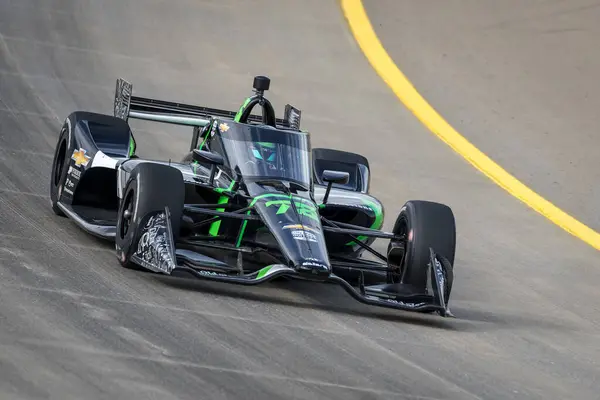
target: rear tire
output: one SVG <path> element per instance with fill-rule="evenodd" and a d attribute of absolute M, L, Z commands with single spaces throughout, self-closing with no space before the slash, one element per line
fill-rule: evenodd
<path fill-rule="evenodd" d="M 427 276 L 430 260 L 430 247 L 438 255 L 442 256 L 453 266 L 455 257 L 456 243 L 456 231 L 455 220 L 452 210 L 447 206 L 439 203 L 424 201 L 408 201 L 401 210 L 394 226 L 393 233 L 399 235 L 405 235 L 405 239 L 401 241 L 390 241 L 388 248 L 388 263 L 391 270 L 395 269 L 395 273 L 388 273 L 388 283 L 400 283 L 410 285 L 419 291 L 425 292 L 427 283 Z M 448 301 L 452 284 L 453 275 L 452 266 L 450 270 L 446 270 L 446 301 Z"/>
<path fill-rule="evenodd" d="M 123 193 L 118 212 L 115 243 L 118 258 L 121 265 L 126 268 L 138 270 L 142 268 L 131 261 L 131 256 L 135 251 L 142 232 L 142 228 L 150 216 L 159 212 L 164 211 L 165 207 L 169 208 L 174 242 L 178 239 L 180 230 L 185 194 L 185 188 L 182 174 L 178 169 L 165 165 L 153 163 L 142 163 L 134 168 Z"/>

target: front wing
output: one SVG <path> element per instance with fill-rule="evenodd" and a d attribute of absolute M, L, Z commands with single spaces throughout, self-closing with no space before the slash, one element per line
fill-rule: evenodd
<path fill-rule="evenodd" d="M 361 278 L 357 289 L 349 282 L 333 273 L 324 281 L 320 279 L 314 283 L 330 282 L 338 284 L 356 300 L 365 304 L 408 311 L 421 312 L 437 312 L 443 316 L 452 316 L 448 306 L 445 301 L 446 279 L 445 269 L 452 268 L 446 259 L 436 254 L 434 250 L 430 248 L 430 256 L 427 293 L 412 293 L 406 290 L 402 290 L 402 286 L 398 284 L 390 284 L 366 286 Z M 306 276 L 291 268 L 282 264 L 272 264 L 248 275 L 232 275 L 212 270 L 203 270 L 196 265 L 192 267 L 182 265 L 179 261 L 185 260 L 186 256 L 176 250 L 177 265 L 169 274 L 174 276 L 189 277 L 227 283 L 250 286 L 265 283 L 281 277 L 309 280 Z"/>
<path fill-rule="evenodd" d="M 211 258 L 189 250 L 176 248 L 171 238 L 168 208 L 148 222 L 142 232 L 142 237 L 138 243 L 135 253 L 136 261 L 143 260 L 142 265 L 147 268 L 156 272 L 174 276 L 189 277 L 233 284 L 250 286 L 265 283 L 281 277 L 311 281 L 315 284 L 329 282 L 338 284 L 359 302 L 371 305 L 409 311 L 436 312 L 443 316 L 451 316 L 446 300 L 447 278 L 452 271 L 452 267 L 446 259 L 436 254 L 434 249 L 430 249 L 430 259 L 428 265 L 428 285 L 424 293 L 411 290 L 400 284 L 365 285 L 362 273 L 360 275 L 359 284 L 357 288 L 333 272 L 325 277 L 314 277 L 282 264 L 272 264 L 252 273 L 244 274 L 242 268 L 236 269 Z M 357 261 L 356 267 L 359 273 L 364 266 Z"/>

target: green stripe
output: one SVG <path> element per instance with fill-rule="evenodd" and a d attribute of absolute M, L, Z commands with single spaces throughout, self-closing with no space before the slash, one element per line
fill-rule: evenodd
<path fill-rule="evenodd" d="M 243 237 L 244 236 L 248 220 L 244 220 L 238 237 L 236 243 L 236 247 L 240 247 Z M 250 215 L 251 211 L 252 210 L 248 210 L 246 214 L 246 215 Z"/>
<path fill-rule="evenodd" d="M 211 224 L 209 231 L 210 236 L 217 236 L 219 232 L 221 221 L 220 219 Z M 218 204 L 224 204 L 228 203 L 229 197 L 227 196 L 221 196 L 218 201 Z M 220 209 L 215 209 L 218 211 L 223 212 L 225 208 L 218 208 Z"/>
<path fill-rule="evenodd" d="M 128 156 L 130 157 L 134 155 L 135 147 L 134 140 L 132 136 L 130 136 L 129 145 L 129 152 Z"/>
<path fill-rule="evenodd" d="M 277 197 L 286 199 L 290 200 L 290 196 L 285 194 L 275 193 L 266 193 L 255 197 L 252 201 L 250 205 L 251 206 L 252 206 L 259 200 L 263 198 L 270 197 Z M 316 208 L 314 204 L 311 200 L 303 198 L 303 197 L 296 196 L 292 196 L 293 200 L 301 201 L 308 204 L 314 208 Z"/>
<path fill-rule="evenodd" d="M 235 122 L 239 122 L 242 115 L 242 114 L 246 108 L 249 103 L 251 99 L 252 98 L 246 98 L 245 102 L 243 104 L 238 111 L 235 116 L 234 119 Z"/>
<path fill-rule="evenodd" d="M 257 280 L 261 278 L 267 274 L 270 270 L 272 267 L 272 265 L 268 266 L 267 266 L 259 270 L 259 271 L 255 279 Z"/>
<path fill-rule="evenodd" d="M 214 188 L 214 191 L 218 193 L 231 192 L 236 182 L 235 180 L 232 180 L 228 188 Z M 221 204 L 220 202 L 219 204 Z"/>
<path fill-rule="evenodd" d="M 211 132 L 215 129 L 216 129 L 217 120 L 214 120 L 211 127 L 210 128 L 209 132 L 206 133 L 202 142 L 198 148 L 200 151 L 204 147 L 208 139 L 211 135 Z"/>
<path fill-rule="evenodd" d="M 383 213 L 381 208 L 375 203 L 364 199 L 360 199 L 363 203 L 372 209 L 375 214 L 375 219 L 373 223 L 369 228 L 372 229 L 380 229 L 382 225 L 383 219 Z M 357 236 L 357 240 L 361 242 L 369 237 L 366 236 Z M 352 241 L 345 244 L 348 246 L 352 246 L 356 244 L 356 241 Z"/>

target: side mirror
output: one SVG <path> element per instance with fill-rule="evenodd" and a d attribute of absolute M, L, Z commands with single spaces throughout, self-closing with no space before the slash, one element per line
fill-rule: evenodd
<path fill-rule="evenodd" d="M 202 163 L 206 163 L 211 164 L 211 170 L 209 178 L 209 184 L 213 185 L 217 167 L 224 164 L 224 159 L 220 154 L 202 150 L 194 149 L 192 157 L 195 162 Z"/>
<path fill-rule="evenodd" d="M 348 183 L 350 174 L 347 172 L 328 170 L 324 170 L 322 176 L 322 180 L 328 184 L 325 194 L 323 198 L 323 204 L 326 204 L 331 188 L 334 183 L 340 184 L 344 184 Z"/>
<path fill-rule="evenodd" d="M 207 151 L 196 149 L 194 149 L 192 159 L 200 163 L 208 163 L 214 165 L 223 165 L 224 161 L 223 157 L 219 154 Z"/>
<path fill-rule="evenodd" d="M 348 183 L 349 179 L 349 173 L 347 172 L 328 170 L 324 170 L 322 176 L 322 180 L 329 183 L 333 183 L 344 184 Z"/>

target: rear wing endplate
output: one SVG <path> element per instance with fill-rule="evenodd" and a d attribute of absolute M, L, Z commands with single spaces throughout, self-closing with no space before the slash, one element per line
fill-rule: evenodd
<path fill-rule="evenodd" d="M 116 82 L 114 102 L 114 116 L 126 121 L 130 118 L 198 127 L 208 126 L 212 117 L 235 119 L 236 112 L 180 103 L 148 98 L 133 96 L 133 85 L 120 77 Z M 283 119 L 276 118 L 276 125 L 280 128 L 294 129 L 299 130 L 300 124 L 301 111 L 287 103 Z M 248 122 L 262 122 L 262 118 L 255 115 L 249 115 Z"/>

